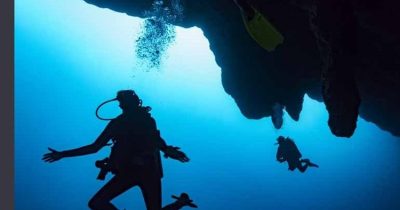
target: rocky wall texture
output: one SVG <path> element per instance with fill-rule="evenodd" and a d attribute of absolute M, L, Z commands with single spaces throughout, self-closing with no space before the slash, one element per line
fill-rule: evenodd
<path fill-rule="evenodd" d="M 235 100 L 243 115 L 252 120 L 270 116 L 276 128 L 282 127 L 282 112 L 283 108 L 295 121 L 299 119 L 305 94 L 324 103 L 329 114 L 329 127 L 335 136 L 350 137 L 356 128 L 357 118 L 359 116 L 398 136 L 400 135 L 400 112 L 398 108 L 400 104 L 400 31 L 398 26 L 400 19 L 400 7 L 396 0 L 382 0 L 378 1 L 362 0 L 248 0 L 249 3 L 267 17 L 284 36 L 284 43 L 272 52 L 268 52 L 259 46 L 248 34 L 243 24 L 239 9 L 232 0 L 181 0 L 185 8 L 183 20 L 173 24 L 184 27 L 196 26 L 202 29 L 209 42 L 217 63 L 221 67 L 223 87 Z M 102 8 L 107 8 L 133 16 L 143 17 L 144 11 L 150 9 L 153 0 L 85 0 L 86 2 Z"/>

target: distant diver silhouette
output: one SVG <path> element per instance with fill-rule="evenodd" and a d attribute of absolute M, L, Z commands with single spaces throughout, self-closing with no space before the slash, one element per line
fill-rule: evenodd
<path fill-rule="evenodd" d="M 142 102 L 133 90 L 123 90 L 118 92 L 116 98 L 103 103 L 96 109 L 96 115 L 101 119 L 110 121 L 104 130 L 93 143 L 79 148 L 63 151 L 59 151 L 49 148 L 50 152 L 44 155 L 42 159 L 46 162 L 53 162 L 66 157 L 72 157 L 96 153 L 112 139 L 112 144 L 111 153 L 109 157 L 102 160 L 96 161 L 96 166 L 101 169 L 98 178 L 103 180 L 108 172 L 112 172 L 114 175 L 109 182 L 104 185 L 93 197 L 89 202 L 90 209 L 95 210 L 118 210 L 110 201 L 134 186 L 139 186 L 142 192 L 147 210 L 160 210 L 162 205 L 161 196 L 161 179 L 163 175 L 160 154 L 160 150 L 163 151 L 165 158 L 169 157 L 186 163 L 189 159 L 178 147 L 168 146 L 161 137 L 155 121 L 151 116 L 149 112 L 151 108 L 146 106 L 142 106 Z M 123 113 L 113 119 L 104 119 L 99 116 L 98 112 L 101 106 L 112 101 L 118 101 Z"/>
<path fill-rule="evenodd" d="M 306 171 L 308 167 L 319 167 L 318 165 L 313 163 L 308 159 L 301 159 L 302 156 L 296 145 L 293 140 L 288 137 L 286 138 L 282 136 L 278 136 L 276 145 L 277 144 L 279 145 L 276 156 L 277 161 L 282 162 L 280 163 L 287 161 L 288 163 L 288 169 L 292 171 L 296 169 L 296 168 L 302 173 Z"/>
<path fill-rule="evenodd" d="M 181 209 L 186 206 L 188 206 L 194 208 L 198 208 L 196 204 L 193 203 L 193 200 L 190 199 L 188 194 L 186 193 L 180 193 L 182 194 L 178 197 L 174 195 L 172 195 L 172 199 L 173 198 L 177 200 L 173 203 L 166 206 L 161 209 L 164 210 L 177 210 Z"/>

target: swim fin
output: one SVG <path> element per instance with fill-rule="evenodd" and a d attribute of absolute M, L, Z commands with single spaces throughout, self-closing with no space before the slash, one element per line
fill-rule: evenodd
<path fill-rule="evenodd" d="M 255 13 L 253 17 L 249 20 L 246 14 L 242 12 L 242 16 L 244 23 L 246 29 L 250 35 L 259 45 L 265 49 L 270 52 L 276 49 L 277 46 L 283 43 L 284 39 L 282 35 L 260 12 L 253 8 Z"/>
<path fill-rule="evenodd" d="M 308 165 L 310 167 L 314 167 L 319 168 L 319 166 L 317 164 L 309 162 Z"/>
<path fill-rule="evenodd" d="M 308 159 L 302 159 L 301 162 L 305 162 L 309 167 L 314 167 L 319 168 L 319 166 L 317 164 L 313 163 Z"/>

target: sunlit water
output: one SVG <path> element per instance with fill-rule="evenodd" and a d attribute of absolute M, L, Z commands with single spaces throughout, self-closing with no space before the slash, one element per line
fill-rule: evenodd
<path fill-rule="evenodd" d="M 279 131 L 274 129 L 269 119 L 249 120 L 242 116 L 233 99 L 225 93 L 221 84 L 220 68 L 216 64 L 208 42 L 199 28 L 182 29 L 178 27 L 176 42 L 171 47 L 161 69 L 157 71 L 147 71 L 139 66 L 135 57 L 134 46 L 142 20 L 92 6 L 78 0 L 16 0 L 15 44 L 16 56 L 15 104 L 16 108 L 16 210 L 73 210 L 88 209 L 87 202 L 104 183 L 95 179 L 98 172 L 93 162 L 108 155 L 109 148 L 105 148 L 98 154 L 67 159 L 51 164 L 42 163 L 41 156 L 51 147 L 61 150 L 74 148 L 91 143 L 107 124 L 95 118 L 94 111 L 97 105 L 107 99 L 115 97 L 116 90 L 125 89 L 134 89 L 148 106 L 153 108 L 152 114 L 156 120 L 164 138 L 170 144 L 179 146 L 191 157 L 191 162 L 184 164 L 164 158 L 163 204 L 171 203 L 171 194 L 188 192 L 201 209 L 210 210 L 230 209 L 235 210 L 294 209 L 298 210 L 345 209 L 400 209 L 400 163 L 400 140 L 359 118 L 357 133 L 350 139 L 334 138 L 327 126 L 327 114 L 323 105 L 306 97 L 304 108 L 299 122 L 294 122 L 286 116 L 283 128 Z M 305 157 L 309 157 L 320 165 L 319 169 L 310 168 L 305 174 L 287 171 L 287 165 L 275 161 L 275 140 L 278 135 L 290 136 L 294 139 Z M 113 201 L 121 209 L 144 209 L 144 203 L 138 188 L 134 188 Z M 103 111 L 103 115 L 112 116 L 118 113 L 118 106 L 109 104 Z"/>

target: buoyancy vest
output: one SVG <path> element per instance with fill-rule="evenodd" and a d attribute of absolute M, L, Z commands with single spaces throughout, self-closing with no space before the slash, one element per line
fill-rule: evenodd
<path fill-rule="evenodd" d="M 141 169 L 155 173 L 160 177 L 163 177 L 160 153 L 158 146 L 158 142 L 160 137 L 159 131 L 157 129 L 155 121 L 147 111 L 139 111 L 134 113 L 122 114 L 110 122 L 112 135 L 113 145 L 111 149 L 110 160 L 116 173 L 123 173 L 127 170 L 136 170 L 139 174 Z M 140 168 L 140 170 L 136 169 Z"/>

